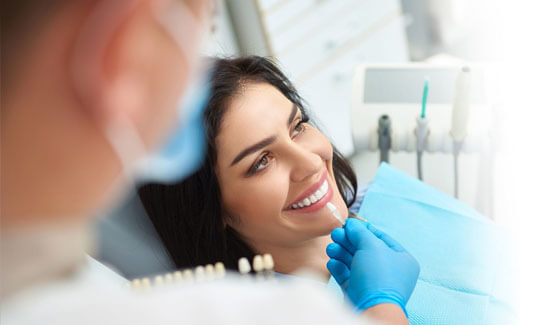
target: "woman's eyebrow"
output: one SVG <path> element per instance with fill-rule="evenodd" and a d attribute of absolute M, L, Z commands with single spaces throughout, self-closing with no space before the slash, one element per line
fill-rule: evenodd
<path fill-rule="evenodd" d="M 271 136 L 247 148 L 242 151 L 235 157 L 230 166 L 233 166 L 245 157 L 250 154 L 260 150 L 260 149 L 271 144 L 276 140 L 277 136 Z M 293 104 L 292 110 L 288 120 L 288 126 L 290 127 L 297 113 L 298 109 L 296 104 Z"/>
<path fill-rule="evenodd" d="M 235 165 L 237 163 L 245 157 L 250 154 L 260 150 L 260 149 L 271 144 L 275 141 L 277 137 L 275 136 L 271 136 L 245 149 L 238 154 L 235 158 L 231 164 L 231 166 Z"/>

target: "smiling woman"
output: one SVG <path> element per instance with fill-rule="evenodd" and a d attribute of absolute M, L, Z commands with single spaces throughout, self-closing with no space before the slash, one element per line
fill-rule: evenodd
<path fill-rule="evenodd" d="M 304 108 L 303 102 L 290 82 L 272 62 L 265 58 L 252 56 L 234 59 L 217 59 L 213 73 L 212 91 L 204 117 L 208 135 L 208 153 L 204 165 L 187 180 L 173 185 L 147 184 L 138 190 L 145 209 L 178 268 L 223 261 L 228 268 L 237 269 L 237 259 L 244 256 L 250 258 L 257 253 L 271 253 L 277 262 L 276 271 L 289 274 L 300 268 L 306 267 L 327 275 L 325 247 L 331 242 L 329 235 L 332 230 L 340 225 L 326 206 L 329 201 L 338 209 L 341 215 L 347 215 L 347 208 L 354 202 L 357 189 L 356 177 L 350 165 L 310 120 Z"/>

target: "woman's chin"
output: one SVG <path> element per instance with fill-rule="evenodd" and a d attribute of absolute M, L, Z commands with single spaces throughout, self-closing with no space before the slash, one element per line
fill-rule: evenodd
<path fill-rule="evenodd" d="M 333 230 L 342 226 L 341 222 L 335 218 L 331 215 L 330 215 L 321 220 L 315 225 L 315 229 L 314 231 L 316 236 L 323 236 L 330 235 Z"/>

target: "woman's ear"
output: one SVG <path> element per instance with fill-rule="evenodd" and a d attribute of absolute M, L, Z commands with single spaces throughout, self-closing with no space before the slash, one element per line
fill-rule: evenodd
<path fill-rule="evenodd" d="M 221 212 L 223 227 L 224 225 L 224 229 L 227 229 L 229 227 L 236 231 L 237 227 L 239 223 L 239 218 L 230 214 L 222 207 L 222 214 Z"/>
<path fill-rule="evenodd" d="M 223 208 L 221 214 L 222 222 L 224 229 L 227 229 L 228 226 L 231 226 L 232 222 L 231 217 L 226 213 L 224 209 Z"/>

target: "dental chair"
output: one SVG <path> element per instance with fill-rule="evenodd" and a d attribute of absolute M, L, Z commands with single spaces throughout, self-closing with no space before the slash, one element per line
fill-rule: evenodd
<path fill-rule="evenodd" d="M 171 271 L 175 269 L 174 263 L 166 250 L 155 229 L 142 207 L 138 196 L 131 196 L 117 209 L 107 216 L 100 219 L 96 227 L 97 239 L 98 246 L 96 252 L 90 252 L 90 255 L 127 279 L 137 278 Z"/>

